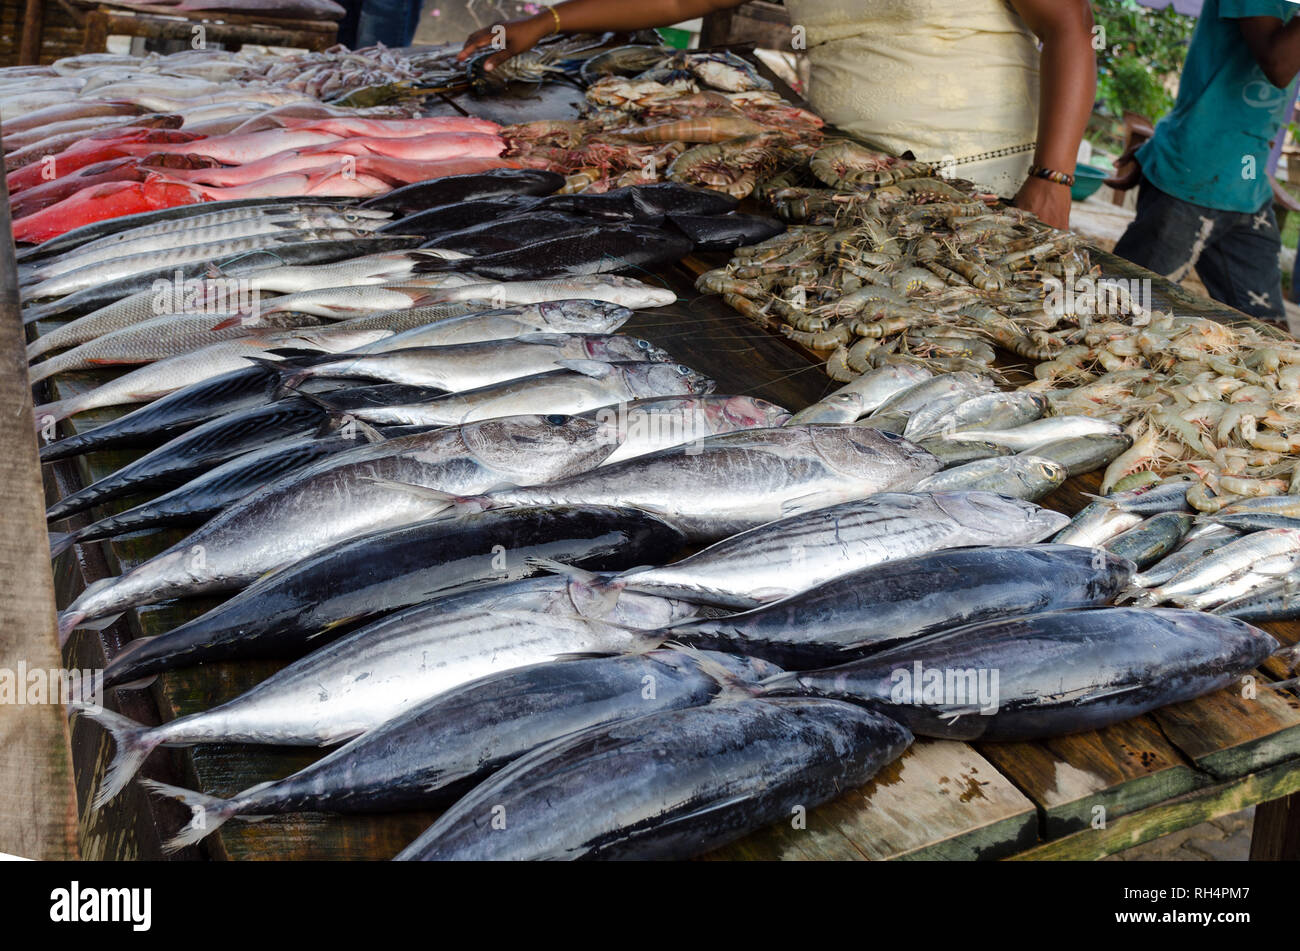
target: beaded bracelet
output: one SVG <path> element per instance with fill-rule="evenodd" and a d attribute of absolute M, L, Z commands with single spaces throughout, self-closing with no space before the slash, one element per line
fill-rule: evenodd
<path fill-rule="evenodd" d="M 1038 177 L 1062 185 L 1069 187 L 1075 185 L 1075 179 L 1074 175 L 1057 171 L 1044 167 L 1035 164 L 1031 164 L 1027 173 L 1032 177 Z"/>

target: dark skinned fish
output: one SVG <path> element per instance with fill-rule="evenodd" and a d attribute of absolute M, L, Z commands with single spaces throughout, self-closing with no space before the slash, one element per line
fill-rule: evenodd
<path fill-rule="evenodd" d="M 789 598 L 723 618 L 686 621 L 663 633 L 675 642 L 757 656 L 796 670 L 832 665 L 890 648 L 919 636 L 980 621 L 1046 611 L 1100 606 L 1110 602 L 1131 584 L 1135 567 L 1124 559 L 1078 547 L 1047 546 L 952 549 L 905 558 L 853 572 Z"/>
<path fill-rule="evenodd" d="M 484 512 L 453 518 L 430 519 L 398 529 L 352 539 L 265 578 L 208 613 L 116 657 L 105 671 L 104 686 L 119 686 L 167 670 L 215 660 L 257 656 L 293 656 L 314 645 L 314 638 L 344 623 L 370 617 L 475 586 L 540 574 L 539 558 L 599 571 L 613 571 L 670 558 L 685 542 L 680 532 L 646 512 L 597 506 L 574 506 Z"/>
<path fill-rule="evenodd" d="M 705 706 L 654 714 L 591 728 L 535 749 L 474 788 L 397 857 L 401 860 L 574 859 L 684 859 L 718 847 L 766 825 L 789 817 L 794 806 L 813 807 L 863 783 L 905 751 L 912 739 L 906 728 L 874 712 L 830 699 L 721 699 Z M 510 816 L 505 829 L 493 828 L 494 809 Z"/>
<path fill-rule="evenodd" d="M 930 635 L 867 658 L 816 671 L 781 675 L 764 685 L 767 695 L 810 694 L 867 703 L 902 721 L 918 735 L 965 740 L 1024 740 L 1097 729 L 1172 703 L 1188 700 L 1231 685 L 1279 649 L 1276 639 L 1243 621 L 1178 609 L 1106 608 L 1095 610 L 1042 613 L 966 626 Z"/>

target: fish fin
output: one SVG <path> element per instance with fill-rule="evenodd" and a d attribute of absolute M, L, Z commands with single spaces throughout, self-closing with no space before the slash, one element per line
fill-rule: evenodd
<path fill-rule="evenodd" d="M 136 774 L 148 756 L 160 743 L 158 737 L 150 736 L 151 728 L 87 700 L 78 700 L 68 703 L 69 709 L 101 725 L 112 737 L 115 748 L 112 760 L 102 779 L 93 803 L 94 808 L 101 809 L 119 793 Z"/>
<path fill-rule="evenodd" d="M 204 277 L 208 279 L 218 279 L 226 276 L 224 271 L 217 265 L 213 263 L 209 263 L 204 273 Z"/>
<path fill-rule="evenodd" d="M 248 314 L 238 314 L 231 317 L 225 318 L 210 328 L 211 331 L 218 331 L 231 328 L 242 324 Z"/>
<path fill-rule="evenodd" d="M 441 502 L 447 507 L 456 507 L 470 504 L 474 500 L 470 497 L 463 497 L 454 495 L 435 489 L 410 483 L 373 477 L 363 477 L 362 481 L 382 486 L 389 489 L 403 492 L 426 501 Z"/>
<path fill-rule="evenodd" d="M 706 651 L 672 640 L 666 640 L 662 646 L 684 654 L 692 659 L 702 672 L 718 683 L 720 689 L 716 699 L 751 698 L 759 695 L 760 689 L 757 685 L 744 679 L 711 657 Z"/>
<path fill-rule="evenodd" d="M 101 631 L 106 629 L 122 617 L 123 612 L 119 612 L 114 614 L 92 619 L 83 619 L 78 625 L 79 628 L 93 631 Z"/>
<path fill-rule="evenodd" d="M 1300 687 L 1300 677 L 1295 677 L 1287 680 L 1272 682 L 1261 684 L 1264 688 L 1276 690 L 1289 689 Z"/>
<path fill-rule="evenodd" d="M 360 615 L 334 619 L 324 624 L 316 631 L 307 637 L 308 641 L 325 636 L 329 634 L 338 628 L 349 624 L 358 619 Z"/>
<path fill-rule="evenodd" d="M 204 794 L 196 791 L 173 786 L 145 778 L 141 784 L 150 792 L 156 795 L 173 799 L 190 808 L 192 815 L 190 822 L 175 835 L 163 844 L 163 851 L 170 854 L 188 846 L 196 844 L 231 818 L 238 807 L 232 801 Z"/>
<path fill-rule="evenodd" d="M 349 425 L 355 427 L 356 431 L 370 444 L 378 444 L 387 441 L 387 437 L 372 425 L 350 414 L 336 411 L 321 426 L 317 434 L 322 436 L 336 434 Z"/>
<path fill-rule="evenodd" d="M 598 620 L 604 620 L 618 604 L 624 585 L 621 580 L 602 578 L 599 574 L 542 557 L 530 557 L 524 560 L 527 565 L 566 577 L 568 581 L 568 594 L 571 602 L 581 617 Z"/>
<path fill-rule="evenodd" d="M 781 504 L 781 518 L 786 518 L 820 508 L 825 508 L 825 499 L 815 492 L 810 494 L 786 500 Z"/>
<path fill-rule="evenodd" d="M 580 660 L 599 659 L 616 655 L 612 652 L 606 652 L 594 651 L 580 652 L 576 651 L 557 654 L 553 656 L 552 660 L 556 662 L 566 662 Z"/>
<path fill-rule="evenodd" d="M 609 364 L 592 360 L 560 360 L 555 363 L 561 367 L 597 379 L 601 379 L 609 376 L 613 371 Z"/>

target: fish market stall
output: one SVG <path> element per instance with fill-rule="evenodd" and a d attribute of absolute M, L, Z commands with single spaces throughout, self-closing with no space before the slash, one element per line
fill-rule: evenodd
<path fill-rule="evenodd" d="M 139 116 L 68 116 L 75 141 L 9 140 L 18 256 L 41 441 L 65 667 L 106 671 L 108 708 L 74 697 L 71 738 L 85 857 L 409 859 L 595 853 L 720 858 L 1093 858 L 1259 803 L 1257 857 L 1280 855 L 1300 782 L 1300 702 L 1287 681 L 1300 627 L 1206 611 L 1237 600 L 1248 618 L 1287 612 L 1300 531 L 1288 521 L 1289 437 L 1267 413 L 1282 415 L 1296 344 L 1167 284 L 921 169 L 847 145 L 743 58 L 585 43 L 542 50 L 498 87 L 440 53 L 304 54 L 296 61 L 194 58 L 146 64 L 179 83 L 190 69 L 194 105 L 115 80 L 114 95 L 207 118 L 136 126 Z M 762 787 L 718 822 L 674 839 L 652 802 L 635 836 L 598 809 L 588 840 L 548 844 L 595 808 L 583 796 L 633 796 L 595 772 L 593 750 L 668 750 L 666 783 L 688 783 L 696 759 Z M 1047 310 L 1041 290 L 1069 264 L 1099 275 L 1125 316 Z M 503 796 L 526 832 L 494 853 L 474 825 Z M 43 156 L 108 179 L 79 190 L 35 172 Z M 926 694 L 934 670 L 970 672 L 969 695 Z M 587 776 L 583 788 L 553 789 L 537 778 L 560 762 Z M 1170 353 L 1232 382 L 1171 379 Z M 1152 280 L 1151 300 L 1120 299 L 1128 278 Z M 599 713 L 551 707 L 581 689 Z"/>

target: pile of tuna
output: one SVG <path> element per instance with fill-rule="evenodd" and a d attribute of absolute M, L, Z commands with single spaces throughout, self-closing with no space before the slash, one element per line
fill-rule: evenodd
<path fill-rule="evenodd" d="M 88 589 L 60 616 L 61 632 L 163 599 L 220 593 L 227 601 L 158 637 L 131 643 L 106 669 L 106 687 L 136 686 L 163 672 L 220 660 L 298 658 L 235 700 L 151 728 L 86 702 L 77 706 L 113 733 L 117 751 L 96 800 L 109 801 L 158 745 L 218 742 L 340 746 L 299 773 L 224 799 L 148 783 L 196 810 L 170 847 L 195 843 L 229 820 L 303 811 L 447 810 L 400 858 L 681 857 L 700 853 L 863 783 L 921 736 L 1017 740 L 1093 728 L 1227 686 L 1278 650 L 1273 638 L 1240 620 L 1169 608 L 1106 607 L 1133 589 L 1136 565 L 1120 555 L 1046 541 L 1068 520 L 1031 502 L 977 489 L 915 491 L 944 465 L 934 453 L 891 431 L 851 422 L 804 422 L 758 399 L 710 394 L 711 383 L 647 343 L 614 333 L 630 312 L 605 302 L 571 302 L 468 313 L 413 329 L 422 345 L 254 364 L 188 384 L 124 417 L 45 447 L 49 459 L 115 446 L 157 447 L 133 464 L 55 505 L 56 519 L 104 500 L 184 483 L 166 495 L 79 531 L 79 539 L 185 523 L 198 527 L 160 555 Z M 916 417 L 920 379 L 885 368 L 857 393 L 859 412 Z M 943 689 L 952 672 L 997 672 L 997 694 Z M 1004 434 L 1031 424 L 1004 409 L 978 420 Z"/>

